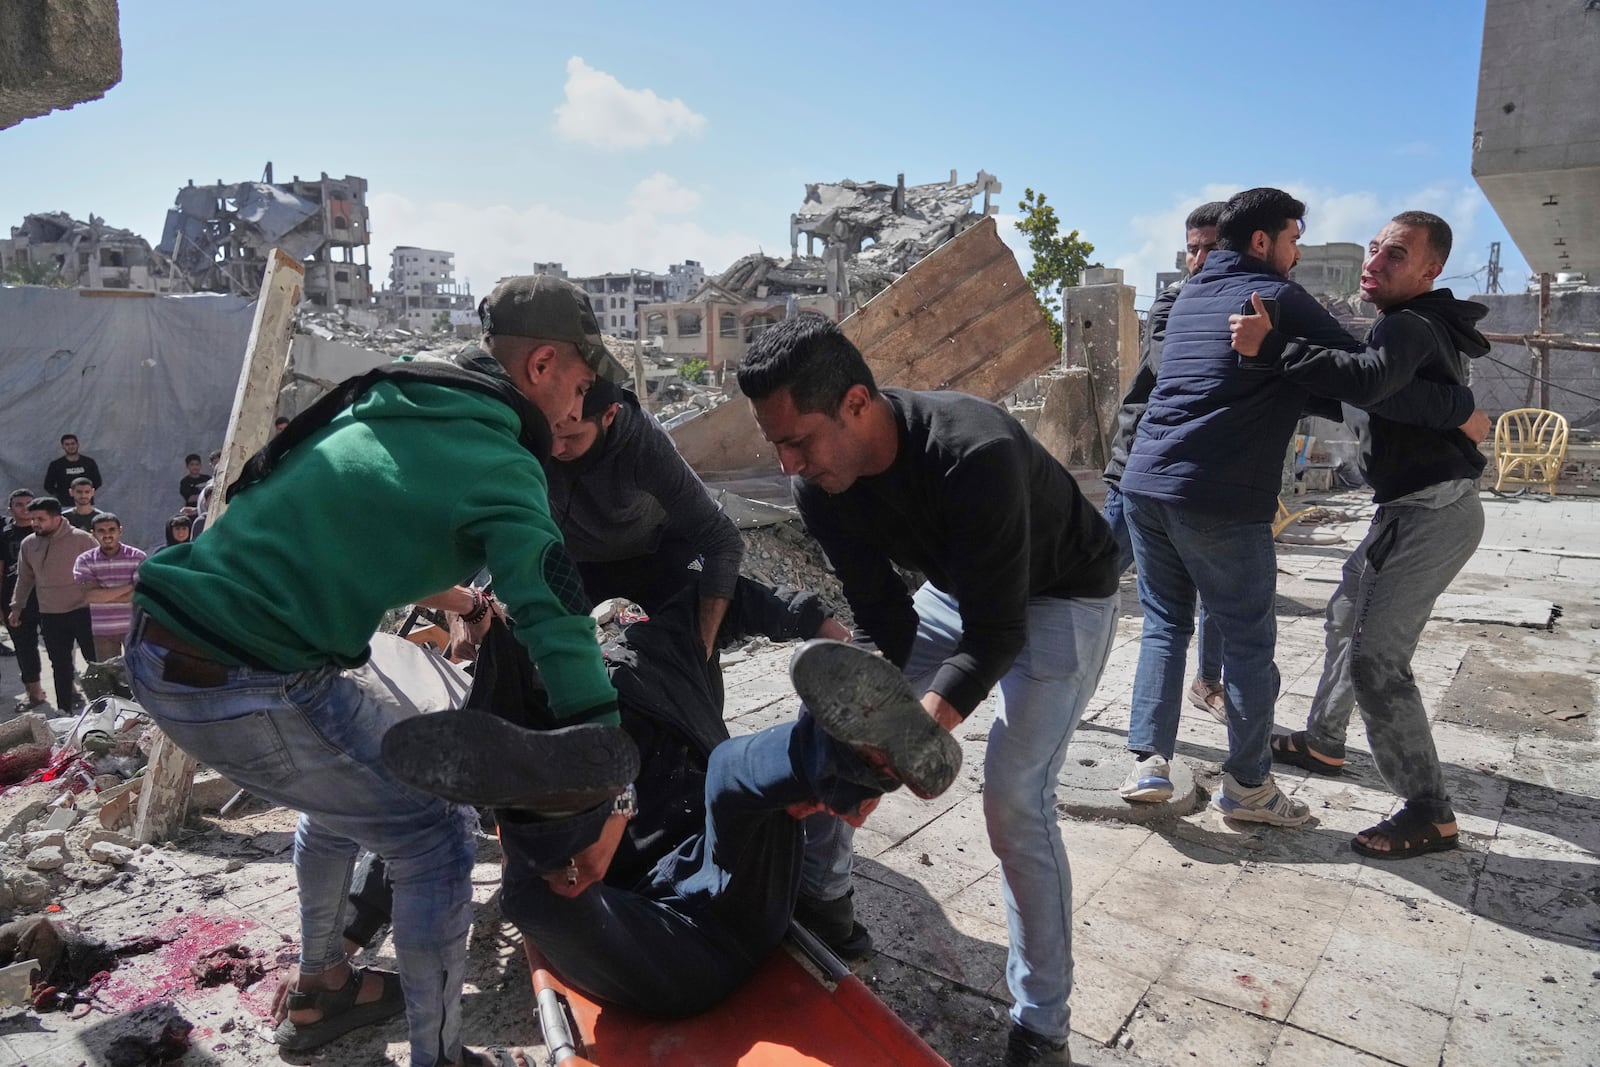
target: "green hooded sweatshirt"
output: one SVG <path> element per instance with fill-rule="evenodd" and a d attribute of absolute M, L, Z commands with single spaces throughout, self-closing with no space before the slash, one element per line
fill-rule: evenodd
<path fill-rule="evenodd" d="M 270 476 L 234 498 L 224 516 L 200 537 L 152 556 L 140 568 L 134 604 L 226 663 L 262 665 L 283 673 L 366 662 L 371 637 L 385 612 L 468 580 L 487 564 L 494 576 L 496 593 L 514 619 L 513 631 L 538 666 L 555 716 L 617 723 L 616 695 L 608 679 L 577 574 L 549 512 L 546 479 L 538 459 L 518 442 L 520 420 L 510 407 L 491 396 L 426 382 L 388 381 L 376 385 L 322 429 L 287 453 Z"/>

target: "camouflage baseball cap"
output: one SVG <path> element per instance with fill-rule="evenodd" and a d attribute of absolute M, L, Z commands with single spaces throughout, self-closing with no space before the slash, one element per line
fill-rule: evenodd
<path fill-rule="evenodd" d="M 528 275 L 508 278 L 499 283 L 479 304 L 478 311 L 485 335 L 514 336 L 570 342 L 598 376 L 614 382 L 627 381 L 626 372 L 608 353 L 587 294 L 567 280 L 551 275 Z"/>

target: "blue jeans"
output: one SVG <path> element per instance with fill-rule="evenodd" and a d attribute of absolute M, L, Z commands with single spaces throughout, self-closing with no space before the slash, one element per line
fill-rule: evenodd
<path fill-rule="evenodd" d="M 566 980 L 594 996 L 652 1015 L 681 1016 L 704 1011 L 736 990 L 780 942 L 791 921 L 798 892 L 804 836 L 801 825 L 784 810 L 792 803 L 818 798 L 835 810 L 852 811 L 865 799 L 880 795 L 885 783 L 848 748 L 822 732 L 804 712 L 799 720 L 722 742 L 710 755 L 705 784 L 705 829 L 662 858 L 644 882 L 632 888 L 599 883 L 573 899 L 554 894 L 541 875 L 564 866 L 570 856 L 594 841 L 609 812 L 605 808 L 561 821 L 499 821 L 505 856 L 502 909 Z"/>
<path fill-rule="evenodd" d="M 474 812 L 400 784 L 380 763 L 380 745 L 384 733 L 404 716 L 400 709 L 334 666 L 291 674 L 244 668 L 230 669 L 222 685 L 198 689 L 162 679 L 166 650 L 142 640 L 137 619 L 125 659 L 135 697 L 172 741 L 243 788 L 301 814 L 295 838 L 294 859 L 301 913 L 301 974 L 318 974 L 345 960 L 341 939 L 353 864 L 361 847 L 384 858 L 394 885 L 393 939 L 405 1000 L 413 1065 L 427 1067 L 461 1061 L 461 992 L 471 914 Z"/>
<path fill-rule="evenodd" d="M 1138 566 L 1138 590 L 1145 618 L 1132 697 L 1129 749 L 1154 751 L 1170 759 L 1174 754 L 1189 638 L 1193 633 L 1196 598 L 1204 599 L 1222 634 L 1223 675 L 1230 749 L 1222 768 L 1245 787 L 1264 783 L 1271 769 L 1270 739 L 1280 680 L 1274 661 L 1276 630 L 1275 602 L 1276 557 L 1271 526 L 1267 521 L 1245 522 L 1226 516 L 1182 507 L 1129 492 L 1123 497 Z"/>
<path fill-rule="evenodd" d="M 1222 639 L 1220 629 L 1211 619 L 1202 599 L 1198 606 L 1196 625 L 1198 633 L 1198 678 L 1217 683 L 1222 678 Z M 1102 512 L 1111 529 L 1118 548 L 1118 574 L 1124 574 L 1135 561 L 1132 541 L 1121 491 L 1118 485 L 1108 482 Z"/>
<path fill-rule="evenodd" d="M 1103 598 L 1031 598 L 1027 609 L 1027 643 L 999 684 L 999 710 L 988 737 L 982 798 L 990 845 L 1000 862 L 1009 936 L 1007 983 L 1014 1000 L 1012 1019 L 1032 1031 L 1058 1040 L 1068 1035 L 1071 976 L 1071 874 L 1055 808 L 1056 787 L 1069 740 L 1099 680 L 1109 653 L 1118 613 L 1118 596 Z M 905 672 L 916 690 L 925 691 L 939 667 L 961 640 L 961 614 L 954 598 L 926 583 L 914 597 L 920 627 Z M 813 820 L 807 820 L 806 893 L 825 899 L 836 897 L 848 888 L 851 828 L 836 819 L 813 835 Z"/>

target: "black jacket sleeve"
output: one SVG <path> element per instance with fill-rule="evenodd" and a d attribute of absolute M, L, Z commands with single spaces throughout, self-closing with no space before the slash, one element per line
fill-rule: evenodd
<path fill-rule="evenodd" d="M 883 552 L 850 536 L 839 527 L 834 507 L 824 491 L 795 480 L 794 493 L 804 525 L 820 546 L 841 583 L 857 625 L 889 660 L 902 669 L 907 663 L 919 624 L 910 591 Z"/>
<path fill-rule="evenodd" d="M 1104 473 L 1106 480 L 1119 481 L 1125 468 L 1136 432 L 1156 383 L 1165 337 L 1167 322 L 1181 286 L 1173 285 L 1159 293 L 1149 310 L 1141 343 L 1139 365 L 1119 408 L 1115 434 L 1111 443 L 1111 455 Z"/>
<path fill-rule="evenodd" d="M 1365 348 L 1357 353 L 1326 346 L 1301 338 L 1273 340 L 1276 330 L 1267 336 L 1276 351 L 1275 364 L 1278 372 L 1315 395 L 1341 400 L 1398 421 L 1441 429 L 1462 425 L 1472 413 L 1474 402 L 1470 389 L 1458 385 L 1416 378 L 1417 372 L 1433 358 L 1437 343 L 1427 325 L 1399 316 L 1380 320 Z"/>

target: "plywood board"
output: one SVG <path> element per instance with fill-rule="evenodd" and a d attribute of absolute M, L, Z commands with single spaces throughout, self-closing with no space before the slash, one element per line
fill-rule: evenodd
<path fill-rule="evenodd" d="M 1059 358 L 1047 322 L 1012 253 L 1000 239 L 993 219 L 986 219 L 940 247 L 841 324 L 841 328 L 861 350 L 880 385 L 916 389 L 954 389 L 999 402 L 1019 383 L 1049 367 Z M 746 402 L 737 397 L 671 431 L 680 452 L 703 477 L 777 469 L 776 455 L 762 437 Z"/>

